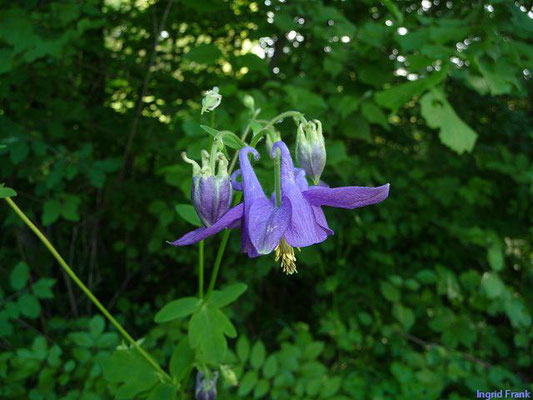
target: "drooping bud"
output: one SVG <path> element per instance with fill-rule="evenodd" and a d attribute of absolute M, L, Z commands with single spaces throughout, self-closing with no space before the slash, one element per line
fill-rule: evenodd
<path fill-rule="evenodd" d="M 220 94 L 219 93 L 219 88 L 215 86 L 212 90 L 208 90 L 202 100 L 202 108 L 201 113 L 213 111 L 220 104 L 222 99 L 222 95 Z"/>
<path fill-rule="evenodd" d="M 203 373 L 199 371 L 196 378 L 195 399 L 198 400 L 216 400 L 217 396 L 217 388 L 218 372 L 216 371 L 209 377 L 205 377 Z"/>
<path fill-rule="evenodd" d="M 296 160 L 300 167 L 304 169 L 307 175 L 315 184 L 315 185 L 319 183 L 320 177 L 324 169 L 326 161 L 326 151 L 324 138 L 322 132 L 322 125 L 320 121 L 316 120 L 305 123 L 301 123 L 298 127 L 296 146 Z"/>
<path fill-rule="evenodd" d="M 226 213 L 231 206 L 232 196 L 231 180 L 228 174 L 228 161 L 224 155 L 220 152 L 214 151 L 211 155 L 203 149 L 202 154 L 202 167 L 197 162 L 188 158 L 186 153 L 182 153 L 182 158 L 193 166 L 193 177 L 192 182 L 191 197 L 195 210 L 201 221 L 206 226 L 210 226 Z M 218 169 L 216 166 L 218 160 Z"/>

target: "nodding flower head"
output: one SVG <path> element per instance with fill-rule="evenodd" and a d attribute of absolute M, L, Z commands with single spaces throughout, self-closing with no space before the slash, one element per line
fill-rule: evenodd
<path fill-rule="evenodd" d="M 319 183 L 320 177 L 324 169 L 326 161 L 326 151 L 324 139 L 322 132 L 322 126 L 319 120 L 312 120 L 312 121 L 300 124 L 298 128 L 296 144 L 296 160 L 299 166 L 305 170 L 307 176 L 312 179 L 315 185 Z"/>
<path fill-rule="evenodd" d="M 219 92 L 219 88 L 215 86 L 213 89 L 207 91 L 203 99 L 202 100 L 202 107 L 201 114 L 212 111 L 216 108 L 218 107 L 221 102 L 222 98 L 222 96 Z"/>
<path fill-rule="evenodd" d="M 217 388 L 218 372 L 216 371 L 209 377 L 204 376 L 204 374 L 199 371 L 196 378 L 195 399 L 198 400 L 216 400 L 217 396 Z"/>
<path fill-rule="evenodd" d="M 185 152 L 182 154 L 182 158 L 193 166 L 193 176 L 191 194 L 192 201 L 195 209 L 201 221 L 205 226 L 209 226 L 213 224 L 223 215 L 229 210 L 232 200 L 231 180 L 228 174 L 228 161 L 224 155 L 220 152 L 214 151 L 210 154 L 204 150 L 202 152 L 202 167 L 195 161 L 188 158 Z M 216 168 L 218 161 L 218 169 Z"/>

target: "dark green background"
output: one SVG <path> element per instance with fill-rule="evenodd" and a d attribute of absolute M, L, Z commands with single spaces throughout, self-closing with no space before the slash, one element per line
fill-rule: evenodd
<path fill-rule="evenodd" d="M 241 336 L 264 343 L 267 354 L 278 360 L 276 369 L 262 369 L 261 345 L 256 345 L 251 364 L 244 363 L 247 338 L 240 341 L 240 360 L 232 363 L 242 383 L 239 389 L 220 386 L 220 399 L 261 397 L 277 399 L 473 399 L 476 390 L 533 389 L 532 350 L 533 263 L 532 259 L 533 131 L 532 125 L 533 11 L 526 1 L 302 1 L 129 0 L 47 1 L 1 1 L 0 16 L 0 145 L 0 179 L 18 192 L 15 202 L 32 217 L 91 289 L 135 337 L 146 337 L 145 345 L 165 366 L 184 324 L 154 325 L 154 312 L 173 298 L 192 295 L 196 289 L 196 248 L 172 248 L 165 244 L 193 228 L 176 214 L 175 205 L 188 202 L 191 170 L 178 156 L 183 149 L 196 158 L 209 141 L 200 124 L 241 132 L 251 114 L 242 103 L 245 94 L 253 96 L 264 120 L 291 108 L 323 121 L 329 160 L 323 177 L 331 186 L 391 184 L 390 197 L 384 203 L 354 211 L 329 209 L 325 212 L 336 235 L 298 255 L 298 275 L 283 276 L 270 255 L 252 260 L 239 253 L 239 235 L 233 233 L 219 283 L 242 281 L 250 287 L 229 312 Z M 4 203 L 0 208 L 0 399 L 112 399 L 115 385 L 102 375 L 102 362 L 120 341 L 111 327 L 107 327 L 83 294 L 66 277 L 47 251 Z M 199 115 L 202 92 L 218 85 L 224 101 L 214 114 Z M 295 127 L 289 120 L 278 126 L 287 142 L 294 143 Z M 206 241 L 208 267 L 212 263 L 218 240 Z M 262 163 L 264 185 L 273 185 L 271 171 Z M 264 59 L 254 55 L 262 42 L 268 49 Z"/>

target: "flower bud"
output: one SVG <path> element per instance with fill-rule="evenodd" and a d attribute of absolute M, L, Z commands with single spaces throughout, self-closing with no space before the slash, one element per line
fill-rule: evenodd
<path fill-rule="evenodd" d="M 313 181 L 315 185 L 319 183 L 320 177 L 324 169 L 326 161 L 326 151 L 325 144 L 322 132 L 322 126 L 319 120 L 314 120 L 309 122 L 299 124 L 296 143 L 296 160 L 300 167 L 304 169 L 307 176 Z"/>
<path fill-rule="evenodd" d="M 205 377 L 203 373 L 199 371 L 196 378 L 195 399 L 198 400 L 216 400 L 217 396 L 217 388 L 218 372 L 215 371 L 211 376 L 211 378 Z"/>
<path fill-rule="evenodd" d="M 243 99 L 243 104 L 249 109 L 253 111 L 255 108 L 255 102 L 254 98 L 250 95 L 245 95 Z"/>
<path fill-rule="evenodd" d="M 232 198 L 231 180 L 228 174 L 228 161 L 222 153 L 214 151 L 211 155 L 203 149 L 202 154 L 202 167 L 195 161 L 188 158 L 186 153 L 182 153 L 182 158 L 193 166 L 193 177 L 192 182 L 191 197 L 195 210 L 201 221 L 206 226 L 210 226 L 226 213 L 231 206 Z M 215 176 L 216 164 L 218 160 L 218 169 Z"/>
<path fill-rule="evenodd" d="M 202 106 L 201 115 L 205 112 L 213 111 L 221 102 L 222 98 L 221 94 L 219 94 L 219 88 L 215 86 L 212 90 L 208 90 L 202 100 Z"/>

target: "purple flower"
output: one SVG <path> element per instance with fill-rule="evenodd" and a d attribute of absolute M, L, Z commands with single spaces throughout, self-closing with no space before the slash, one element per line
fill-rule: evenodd
<path fill-rule="evenodd" d="M 321 207 L 325 206 L 352 209 L 380 202 L 387 198 L 389 190 L 389 184 L 378 187 L 347 187 L 331 188 L 323 186 L 308 187 L 304 169 L 295 169 L 287 146 L 280 140 L 272 146 L 272 158 L 279 149 L 281 156 L 281 201 L 279 207 L 274 199 L 266 196 L 253 170 L 248 155 L 252 154 L 257 161 L 259 155 L 255 149 L 248 147 L 241 149 L 239 154 L 240 170 L 232 175 L 234 189 L 243 191 L 244 199 L 242 203 L 232 208 L 211 226 L 194 230 L 171 244 L 179 246 L 189 245 L 214 234 L 225 228 L 241 227 L 242 251 L 253 257 L 275 251 L 276 260 L 280 260 L 284 272 L 291 274 L 296 271 L 294 247 L 306 247 L 323 241 L 334 232 L 329 228 Z M 242 174 L 242 183 L 237 182 L 235 177 Z"/>
<path fill-rule="evenodd" d="M 216 371 L 213 373 L 211 379 L 204 377 L 203 373 L 199 371 L 196 378 L 195 397 L 196 400 L 216 400 L 217 396 L 217 388 L 218 372 Z"/>
<path fill-rule="evenodd" d="M 215 159 L 211 159 L 209 154 L 205 149 L 202 153 L 202 168 L 193 160 L 189 159 L 185 153 L 182 154 L 183 159 L 187 162 L 193 165 L 193 174 L 191 194 L 192 203 L 202 223 L 206 226 L 210 226 L 218 220 L 229 210 L 232 200 L 232 191 L 230 178 L 227 170 L 228 162 L 222 153 L 218 153 Z M 218 159 L 218 170 L 215 176 L 215 164 Z"/>

